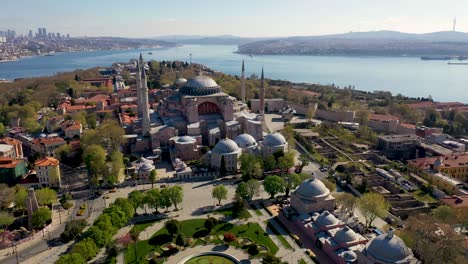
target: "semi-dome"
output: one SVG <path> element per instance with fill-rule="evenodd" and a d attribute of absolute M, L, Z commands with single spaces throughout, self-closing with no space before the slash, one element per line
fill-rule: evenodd
<path fill-rule="evenodd" d="M 235 138 L 235 141 L 240 148 L 245 148 L 257 145 L 257 143 L 254 137 L 249 134 L 241 134 Z"/>
<path fill-rule="evenodd" d="M 239 148 L 235 141 L 234 141 L 230 139 L 223 139 L 217 143 L 215 147 L 212 151 L 219 154 L 226 154 L 235 152 L 239 150 Z"/>
<path fill-rule="evenodd" d="M 411 251 L 405 244 L 403 240 L 397 236 L 393 235 L 393 228 L 388 233 L 379 235 L 371 240 L 366 246 L 366 254 L 369 255 L 375 259 L 389 263 L 406 263 L 408 259 L 414 258 Z"/>
<path fill-rule="evenodd" d="M 312 177 L 302 182 L 296 190 L 295 193 L 296 193 L 300 195 L 304 198 L 323 197 L 329 195 L 330 193 L 329 189 L 324 185 L 322 181 L 319 180 L 312 176 Z"/>
<path fill-rule="evenodd" d="M 148 164 L 150 163 L 146 163 L 142 165 L 139 169 L 140 172 L 146 172 L 151 171 L 155 168 L 154 165 Z"/>
<path fill-rule="evenodd" d="M 287 143 L 284 137 L 284 136 L 279 133 L 273 133 L 268 135 L 264 138 L 263 143 L 265 145 L 270 146 L 272 147 L 285 145 Z"/>
<path fill-rule="evenodd" d="M 323 213 L 319 215 L 315 221 L 315 222 L 321 226 L 330 226 L 339 224 L 340 221 L 332 214 L 330 212 L 326 211 L 323 212 Z"/>
<path fill-rule="evenodd" d="M 196 141 L 196 139 L 192 137 L 188 136 L 180 136 L 182 137 L 178 137 L 177 140 L 178 143 L 192 143 Z"/>
<path fill-rule="evenodd" d="M 343 243 L 347 243 L 358 240 L 359 238 L 357 234 L 350 228 L 347 226 L 346 226 L 342 228 L 335 233 L 334 238 L 337 242 Z"/>
<path fill-rule="evenodd" d="M 197 76 L 193 78 L 188 80 L 183 86 L 180 90 L 180 93 L 187 95 L 201 96 L 206 95 L 213 94 L 221 92 L 221 87 L 211 78 L 207 76 Z"/>

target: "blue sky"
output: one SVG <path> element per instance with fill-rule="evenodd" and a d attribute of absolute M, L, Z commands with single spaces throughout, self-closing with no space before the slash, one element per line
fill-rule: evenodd
<path fill-rule="evenodd" d="M 20 33 L 26 33 L 31 28 L 35 33 L 38 27 L 46 27 L 49 32 L 69 33 L 75 36 L 105 36 L 148 37 L 177 34 L 210 35 L 229 34 L 243 36 L 273 36 L 316 35 L 354 31 L 391 30 L 419 33 L 447 30 L 451 29 L 453 18 L 457 16 L 457 30 L 468 32 L 468 0 L 238 0 L 234 1 L 216 0 L 143 0 L 137 1 L 123 0 L 4 0 L 0 4 L 0 30 L 15 29 Z"/>

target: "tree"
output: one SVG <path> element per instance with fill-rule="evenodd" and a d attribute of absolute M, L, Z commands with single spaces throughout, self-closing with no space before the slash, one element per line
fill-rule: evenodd
<path fill-rule="evenodd" d="M 15 221 L 15 217 L 12 215 L 6 212 L 2 211 L 0 211 L 0 227 L 3 227 L 11 225 Z"/>
<path fill-rule="evenodd" d="M 160 195 L 160 206 L 166 208 L 166 212 L 168 209 L 172 204 L 170 196 L 170 193 L 169 188 L 164 188 L 166 189 L 161 190 Z"/>
<path fill-rule="evenodd" d="M 288 152 L 283 155 L 285 156 L 279 157 L 277 166 L 281 169 L 281 173 L 282 175 L 285 171 L 287 173 L 289 169 L 293 167 L 295 165 L 294 158 L 294 153 L 292 152 Z"/>
<path fill-rule="evenodd" d="M 37 200 L 39 205 L 44 206 L 50 206 L 57 201 L 57 194 L 55 190 L 48 188 L 43 188 L 36 191 L 35 192 Z"/>
<path fill-rule="evenodd" d="M 154 183 L 157 179 L 157 172 L 154 168 L 150 173 L 150 178 L 149 176 L 152 185 L 151 186 L 152 189 L 154 187 Z"/>
<path fill-rule="evenodd" d="M 336 184 L 333 182 L 329 180 L 325 179 L 322 180 L 322 181 L 325 186 L 331 191 L 329 192 L 334 192 L 336 189 Z"/>
<path fill-rule="evenodd" d="M 456 216 L 454 211 L 451 207 L 444 205 L 442 205 L 436 208 L 431 211 L 432 216 L 437 220 L 443 223 L 450 224 L 455 224 L 456 222 Z"/>
<path fill-rule="evenodd" d="M 220 177 L 222 177 L 226 176 L 227 172 L 225 160 L 224 156 L 221 157 L 220 172 Z"/>
<path fill-rule="evenodd" d="M 180 232 L 180 225 L 179 221 L 175 220 L 176 219 L 172 219 L 167 221 L 164 223 L 165 228 L 167 229 L 169 234 L 173 237 Z"/>
<path fill-rule="evenodd" d="M 244 181 L 248 181 L 248 180 L 253 178 L 258 179 L 262 177 L 263 173 L 262 164 L 261 160 L 257 157 L 251 154 L 247 153 L 241 155 L 240 160 L 240 170 Z"/>
<path fill-rule="evenodd" d="M 179 232 L 176 236 L 175 243 L 176 245 L 181 246 L 185 246 L 186 244 L 186 240 L 183 234 Z"/>
<path fill-rule="evenodd" d="M 243 219 L 247 219 L 251 216 L 250 215 L 247 210 L 247 205 L 245 199 L 236 194 L 236 195 L 234 199 L 233 206 L 232 208 L 233 214 L 232 213 L 233 218 Z"/>
<path fill-rule="evenodd" d="M 62 255 L 56 263 L 57 264 L 84 264 L 88 263 L 86 261 L 80 254 L 76 253 L 70 253 L 72 254 L 68 254 Z"/>
<path fill-rule="evenodd" d="M 343 212 L 349 212 L 349 213 L 353 212 L 355 207 L 356 201 L 356 197 L 351 194 L 343 192 L 334 195 L 336 200 L 341 206 L 340 210 Z"/>
<path fill-rule="evenodd" d="M 106 151 L 101 146 L 97 145 L 91 145 L 87 147 L 86 147 L 83 154 L 83 160 L 88 170 L 91 175 L 97 178 L 103 177 L 108 169 L 106 162 Z"/>
<path fill-rule="evenodd" d="M 308 165 L 309 163 L 309 158 L 305 155 L 304 154 L 300 154 L 299 159 L 300 163 L 301 161 L 301 166 L 303 167 Z"/>
<path fill-rule="evenodd" d="M 248 201 L 252 200 L 255 196 L 259 195 L 260 191 L 260 183 L 255 179 L 251 179 L 246 183 L 248 196 L 249 197 Z"/>
<path fill-rule="evenodd" d="M 239 183 L 236 189 L 236 196 L 237 196 L 245 200 L 249 200 L 251 198 L 249 198 L 250 196 L 248 190 L 247 183 L 243 182 L 242 182 L 240 183 Z"/>
<path fill-rule="evenodd" d="M 119 151 L 113 151 L 110 156 L 110 160 L 111 164 L 109 173 L 105 173 L 107 184 L 112 187 L 117 183 L 119 178 L 122 176 L 124 167 L 123 158 L 123 154 Z"/>
<path fill-rule="evenodd" d="M 7 184 L 0 184 L 0 209 L 7 209 L 14 200 L 15 198 L 15 193 L 14 188 L 10 188 Z"/>
<path fill-rule="evenodd" d="M 159 190 L 157 189 L 150 189 L 146 194 L 146 199 L 147 205 L 151 208 L 155 209 L 157 213 L 159 207 L 161 207 L 161 195 Z"/>
<path fill-rule="evenodd" d="M 464 259 L 463 236 L 455 232 L 451 226 L 442 224 L 432 217 L 428 215 L 415 215 L 409 217 L 405 226 L 400 235 L 413 250 L 416 256 L 424 263 L 435 263 L 448 264 L 465 263 L 466 259 Z"/>
<path fill-rule="evenodd" d="M 15 202 L 16 207 L 23 210 L 26 209 L 26 199 L 28 195 L 26 188 L 21 185 L 16 185 Z"/>
<path fill-rule="evenodd" d="M 49 208 L 39 208 L 37 211 L 32 214 L 32 224 L 33 228 L 38 229 L 39 229 L 45 226 L 46 223 L 51 220 L 51 212 Z"/>
<path fill-rule="evenodd" d="M 207 232 L 211 232 L 211 231 L 213 228 L 214 227 L 218 224 L 218 220 L 216 218 L 210 217 L 206 219 L 204 223 L 204 227 L 209 231 Z"/>
<path fill-rule="evenodd" d="M 386 200 L 385 200 L 383 196 L 377 193 L 366 193 L 359 199 L 357 204 L 365 218 L 366 224 L 365 222 L 366 227 L 371 227 L 373 221 L 378 217 L 385 217 L 390 207 Z"/>
<path fill-rule="evenodd" d="M 168 188 L 167 188 L 169 192 L 169 198 L 172 204 L 173 205 L 174 205 L 176 212 L 178 209 L 177 205 L 183 201 L 183 190 L 181 186 L 173 186 Z"/>
<path fill-rule="evenodd" d="M 135 216 L 137 213 L 137 208 L 139 208 L 143 206 L 143 204 L 144 194 L 139 191 L 136 190 L 129 193 L 128 198 L 131 204 L 132 204 L 135 211 Z"/>
<path fill-rule="evenodd" d="M 5 134 L 6 130 L 6 129 L 3 123 L 1 121 L 0 123 L 0 136 L 3 136 Z"/>
<path fill-rule="evenodd" d="M 262 264 L 287 264 L 287 262 L 285 262 L 281 261 L 281 259 L 275 256 L 271 253 L 267 253 L 267 254 L 263 256 L 262 260 Z"/>
<path fill-rule="evenodd" d="M 129 199 L 123 198 L 117 198 L 113 204 L 112 206 L 118 207 L 119 208 L 125 213 L 126 217 L 127 218 L 129 219 L 133 217 L 135 212 L 134 213 L 134 208 L 132 204 Z"/>
<path fill-rule="evenodd" d="M 308 178 L 309 178 L 309 176 L 305 174 L 301 174 L 289 173 L 283 176 L 283 178 L 285 183 L 284 190 L 286 196 L 289 196 L 290 191 L 294 189 L 303 181 Z"/>
<path fill-rule="evenodd" d="M 219 186 L 215 186 L 212 190 L 212 196 L 213 198 L 218 200 L 218 204 L 221 205 L 221 201 L 225 199 L 227 199 L 228 190 L 222 185 L 217 185 Z"/>
<path fill-rule="evenodd" d="M 276 165 L 276 161 L 275 157 L 271 154 L 265 158 L 263 165 L 264 165 L 265 172 L 266 171 L 270 171 L 275 169 Z"/>
<path fill-rule="evenodd" d="M 270 196 L 271 200 L 275 195 L 279 193 L 284 192 L 285 186 L 285 182 L 281 177 L 274 175 L 272 176 L 267 176 L 264 181 L 263 183 L 264 189 Z"/>
<path fill-rule="evenodd" d="M 71 254 L 76 253 L 82 256 L 84 260 L 89 260 L 93 258 L 97 253 L 98 249 L 95 243 L 91 238 L 87 237 L 74 245 L 71 251 Z"/>
<path fill-rule="evenodd" d="M 138 239 L 140 232 L 137 228 L 133 227 L 134 228 L 130 229 L 129 233 L 134 243 L 134 247 L 135 259 L 137 259 L 137 245 Z"/>
<path fill-rule="evenodd" d="M 66 223 L 65 229 L 60 236 L 61 240 L 66 243 L 78 237 L 86 226 L 87 225 L 86 220 L 82 219 L 78 219 L 80 220 L 73 220 L 69 222 Z"/>

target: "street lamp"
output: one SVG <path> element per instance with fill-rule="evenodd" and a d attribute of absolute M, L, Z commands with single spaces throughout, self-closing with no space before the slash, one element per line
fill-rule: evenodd
<path fill-rule="evenodd" d="M 19 259 L 17 249 L 17 244 L 18 243 L 14 242 L 11 244 L 13 245 L 13 249 L 16 255 L 16 263 L 19 264 Z"/>

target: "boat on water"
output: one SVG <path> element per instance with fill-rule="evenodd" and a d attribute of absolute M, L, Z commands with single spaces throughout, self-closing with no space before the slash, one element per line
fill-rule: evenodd
<path fill-rule="evenodd" d="M 54 56 L 55 54 L 55 52 L 53 51 L 51 51 L 44 56 Z"/>
<path fill-rule="evenodd" d="M 468 65 L 468 63 L 464 62 L 449 62 L 446 64 L 451 65 Z"/>
<path fill-rule="evenodd" d="M 467 60 L 468 58 L 468 57 L 464 56 L 423 56 L 422 55 L 421 60 L 461 60 Z"/>
<path fill-rule="evenodd" d="M 154 54 L 152 52 L 148 52 L 149 56 L 150 55 Z"/>

